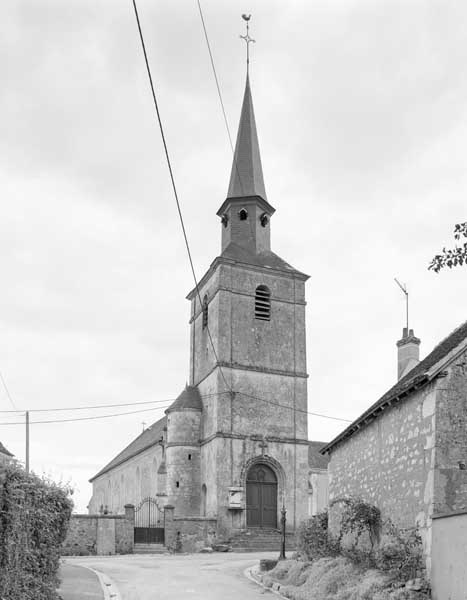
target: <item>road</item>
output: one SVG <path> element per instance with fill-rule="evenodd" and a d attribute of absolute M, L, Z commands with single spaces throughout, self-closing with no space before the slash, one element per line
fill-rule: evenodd
<path fill-rule="evenodd" d="M 140 555 L 80 557 L 65 559 L 68 565 L 85 565 L 104 573 L 116 583 L 122 600 L 258 600 L 264 597 L 264 589 L 245 577 L 244 572 L 247 567 L 257 564 L 260 558 L 277 558 L 277 553 L 264 552 L 262 553 L 223 553 L 180 555 Z"/>

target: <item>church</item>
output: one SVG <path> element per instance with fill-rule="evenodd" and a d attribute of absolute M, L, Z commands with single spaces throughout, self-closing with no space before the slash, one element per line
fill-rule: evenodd
<path fill-rule="evenodd" d="M 280 526 L 281 508 L 287 509 L 287 529 L 293 532 L 302 520 L 327 506 L 327 458 L 318 452 L 325 442 L 309 442 L 307 427 L 307 385 L 305 311 L 305 283 L 309 277 L 286 262 L 271 250 L 271 228 L 275 210 L 266 195 L 249 78 L 247 74 L 239 127 L 227 196 L 217 212 L 221 230 L 221 251 L 194 289 L 186 297 L 191 302 L 189 384 L 166 411 L 166 415 L 144 431 L 91 479 L 93 493 L 88 508 L 91 514 L 102 512 L 123 513 L 125 504 L 137 505 L 152 497 L 162 515 L 163 507 L 173 507 L 175 516 L 187 518 L 208 517 L 215 522 L 217 539 L 231 539 L 238 531 L 276 529 Z"/>

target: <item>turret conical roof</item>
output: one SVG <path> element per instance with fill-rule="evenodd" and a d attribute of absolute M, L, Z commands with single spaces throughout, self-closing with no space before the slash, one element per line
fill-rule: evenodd
<path fill-rule="evenodd" d="M 258 196 L 267 201 L 265 189 L 254 112 L 249 79 L 247 74 L 245 90 L 235 150 L 227 198 Z"/>

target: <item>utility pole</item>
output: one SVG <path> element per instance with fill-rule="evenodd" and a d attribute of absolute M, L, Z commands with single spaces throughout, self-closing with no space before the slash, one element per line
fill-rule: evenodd
<path fill-rule="evenodd" d="M 26 462 L 26 473 L 29 473 L 29 411 L 26 411 Z"/>

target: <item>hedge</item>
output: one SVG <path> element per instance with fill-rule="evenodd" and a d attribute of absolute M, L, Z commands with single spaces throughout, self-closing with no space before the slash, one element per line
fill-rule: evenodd
<path fill-rule="evenodd" d="M 20 466 L 10 466 L 0 472 L 0 599 L 5 600 L 56 600 L 58 596 L 56 590 L 59 583 L 58 574 L 61 544 L 65 538 L 73 506 L 70 496 L 71 489 L 32 474 L 27 474 Z"/>

